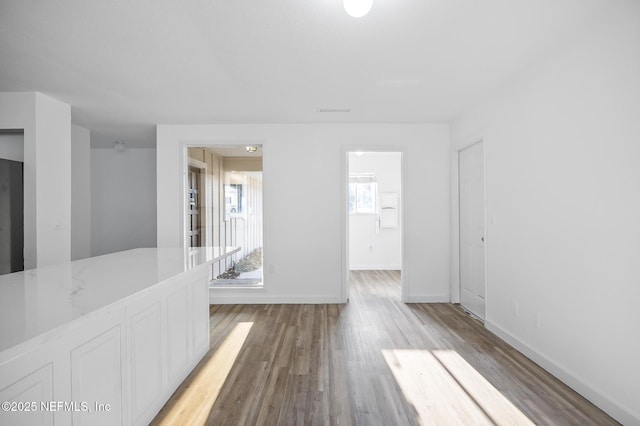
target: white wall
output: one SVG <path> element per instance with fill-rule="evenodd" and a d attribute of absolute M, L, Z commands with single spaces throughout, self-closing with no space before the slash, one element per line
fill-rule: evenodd
<path fill-rule="evenodd" d="M 342 302 L 341 290 L 342 274 L 343 219 L 341 167 L 347 161 L 342 149 L 366 145 L 406 148 L 407 155 L 406 170 L 408 180 L 405 189 L 407 234 L 404 277 L 408 287 L 406 297 L 409 301 L 449 301 L 449 129 L 447 124 L 325 124 L 273 125 L 254 125 L 158 126 L 157 138 L 158 190 L 158 246 L 183 246 L 183 202 L 181 166 L 184 156 L 182 144 L 217 143 L 264 144 L 264 254 L 265 258 L 264 289 L 247 291 L 221 289 L 216 300 L 222 302 L 273 303 L 277 302 L 308 303 Z"/>
<path fill-rule="evenodd" d="M 90 147 L 90 130 L 72 124 L 71 129 L 71 200 L 72 204 L 71 209 L 71 260 L 75 260 L 90 257 L 91 253 L 91 196 Z"/>
<path fill-rule="evenodd" d="M 36 176 L 37 218 L 37 249 L 38 267 L 70 261 L 71 243 L 71 116 L 70 106 L 47 96 L 36 93 Z"/>
<path fill-rule="evenodd" d="M 0 132 L 0 158 L 14 161 L 23 162 L 24 160 L 24 135 L 22 132 L 18 133 L 4 133 Z"/>
<path fill-rule="evenodd" d="M 34 92 L 17 92 L 13 93 L 0 93 L 0 129 L 24 129 L 24 148 L 23 152 L 24 168 L 24 263 L 25 269 L 31 269 L 37 267 L 37 250 L 36 229 L 37 223 L 36 206 L 36 161 L 35 157 L 36 147 L 36 138 L 35 123 L 36 119 L 35 108 L 36 96 Z"/>
<path fill-rule="evenodd" d="M 507 87 L 493 98 L 456 121 L 451 129 L 456 150 L 482 136 L 485 144 L 487 210 L 490 221 L 487 240 L 488 272 L 486 325 L 624 424 L 640 424 L 640 313 L 637 302 L 640 298 L 640 47 L 640 2 L 626 2 L 625 7 L 595 23 Z"/>
<path fill-rule="evenodd" d="M 25 240 L 24 245 L 25 269 L 29 269 L 64 262 L 70 260 L 71 186 L 71 153 L 70 106 L 37 92 L 0 93 L 0 129 L 24 129 L 24 186 L 25 190 L 24 211 Z"/>
<path fill-rule="evenodd" d="M 140 247 L 156 247 L 156 149 L 126 149 L 122 152 L 118 152 L 113 149 L 91 149 L 91 256 L 95 256 Z"/>
<path fill-rule="evenodd" d="M 400 270 L 402 265 L 401 228 L 400 220 L 396 228 L 380 228 L 376 234 L 376 222 L 380 216 L 380 210 L 375 214 L 353 214 L 349 216 L 349 269 L 354 270 Z M 368 152 L 361 155 L 349 153 L 349 173 L 376 173 L 378 180 L 378 211 L 380 207 L 380 193 L 397 193 L 400 198 L 401 191 L 401 154 L 388 152 L 382 153 L 374 153 Z M 402 217 L 398 208 L 398 218 Z M 398 206 L 402 205 L 399 197 Z"/>

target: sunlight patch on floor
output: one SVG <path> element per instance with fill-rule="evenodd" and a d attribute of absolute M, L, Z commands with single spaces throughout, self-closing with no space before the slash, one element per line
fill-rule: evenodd
<path fill-rule="evenodd" d="M 183 393 L 172 397 L 163 411 L 153 424 L 166 425 L 187 424 L 192 425 L 205 424 L 209 414 L 228 375 L 252 327 L 253 322 L 240 322 L 234 328 L 211 357 L 199 370 Z"/>
<path fill-rule="evenodd" d="M 386 361 L 408 402 L 413 405 L 421 424 L 442 424 L 447 422 L 455 424 L 491 424 L 534 425 L 531 421 L 522 413 L 503 395 L 455 351 L 447 350 L 430 351 L 426 350 L 383 350 L 382 353 Z"/>

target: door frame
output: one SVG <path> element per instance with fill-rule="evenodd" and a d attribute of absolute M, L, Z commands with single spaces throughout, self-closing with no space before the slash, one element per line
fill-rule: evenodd
<path fill-rule="evenodd" d="M 341 299 L 342 303 L 347 303 L 349 299 L 349 223 L 348 200 L 349 170 L 349 153 L 354 152 L 377 152 L 400 153 L 401 159 L 400 215 L 401 237 L 401 286 L 402 292 L 401 299 L 404 304 L 408 301 L 409 289 L 407 276 L 407 264 L 406 260 L 407 256 L 406 241 L 407 229 L 405 217 L 407 193 L 407 185 L 408 179 L 406 163 L 407 163 L 407 146 L 381 145 L 351 145 L 347 144 L 342 146 L 341 153 L 341 177 L 340 181 L 341 207 L 341 232 L 342 236 L 341 259 Z"/>
<path fill-rule="evenodd" d="M 256 140 L 252 139 L 242 140 L 213 140 L 204 141 L 193 141 L 187 140 L 179 142 L 179 159 L 178 157 L 180 179 L 178 197 L 178 203 L 181 207 L 179 211 L 180 217 L 178 221 L 179 227 L 179 232 L 182 248 L 188 247 L 186 232 L 187 228 L 186 216 L 187 204 L 188 177 L 187 175 L 190 165 L 208 167 L 206 164 L 196 159 L 190 159 L 188 152 L 188 148 L 213 148 L 222 146 L 225 147 L 245 147 L 249 145 L 262 145 L 263 179 L 263 197 L 262 201 L 263 223 L 263 249 L 266 253 L 266 230 L 264 224 L 266 224 L 265 194 L 267 186 L 265 184 L 268 174 L 266 173 L 268 161 L 265 146 L 267 146 L 267 142 L 263 140 Z M 211 206 L 213 202 L 211 193 L 212 181 L 205 179 L 205 184 L 207 187 L 207 205 Z M 211 217 L 208 223 L 213 227 L 213 221 Z"/>
<path fill-rule="evenodd" d="M 461 304 L 461 264 L 460 260 L 461 256 L 460 232 L 461 220 L 460 197 L 460 183 L 459 179 L 460 175 L 459 164 L 460 152 L 474 145 L 482 143 L 483 145 L 482 157 L 483 167 L 483 194 L 484 234 L 485 241 L 484 250 L 484 272 L 485 316 L 482 320 L 486 322 L 489 303 L 488 284 L 488 255 L 490 238 L 489 237 L 489 228 L 487 194 L 487 181 L 486 177 L 487 173 L 486 160 L 486 144 L 483 137 L 476 137 L 463 144 L 460 144 L 455 150 L 455 157 L 451 165 L 455 168 L 455 172 L 451 174 L 455 177 L 455 182 L 452 186 L 455 192 L 455 220 L 453 228 L 456 232 L 453 236 L 452 241 L 455 247 L 454 251 L 456 255 L 455 258 L 457 265 L 455 273 L 457 280 L 457 285 L 452 285 L 452 293 L 451 302 Z"/>

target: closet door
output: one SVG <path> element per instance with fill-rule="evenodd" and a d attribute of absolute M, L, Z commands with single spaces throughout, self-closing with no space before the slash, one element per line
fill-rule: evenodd
<path fill-rule="evenodd" d="M 483 143 L 479 142 L 459 152 L 459 185 L 460 219 L 460 289 L 461 303 L 463 307 L 481 319 L 485 319 L 485 219 L 484 196 L 484 166 Z"/>

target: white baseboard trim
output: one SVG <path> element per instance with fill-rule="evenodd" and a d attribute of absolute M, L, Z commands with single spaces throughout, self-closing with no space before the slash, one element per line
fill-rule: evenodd
<path fill-rule="evenodd" d="M 299 295 L 294 295 L 284 296 L 280 295 L 250 294 L 243 295 L 235 294 L 226 294 L 219 291 L 210 290 L 210 304 L 342 304 L 343 302 L 339 296 L 325 295 L 311 295 L 307 296 Z M 407 297 L 405 303 L 449 303 L 449 295 L 417 295 Z"/>
<path fill-rule="evenodd" d="M 401 265 L 397 265 L 396 264 L 392 265 L 351 265 L 348 270 L 402 270 Z"/>
<path fill-rule="evenodd" d="M 622 406 L 611 399 L 585 383 L 568 370 L 560 366 L 550 359 L 541 354 L 534 349 L 496 324 L 486 320 L 485 327 L 493 333 L 525 355 L 537 364 L 567 385 L 622 424 L 629 426 L 633 425 L 640 426 L 640 415 L 627 408 Z"/>
<path fill-rule="evenodd" d="M 405 303 L 450 303 L 450 296 L 447 294 L 443 295 L 409 295 L 405 296 Z"/>
<path fill-rule="evenodd" d="M 210 291 L 210 304 L 341 304 L 343 302 L 339 296 L 324 295 L 292 296 L 271 295 L 261 294 L 259 295 L 255 294 L 251 295 L 225 294 Z"/>

